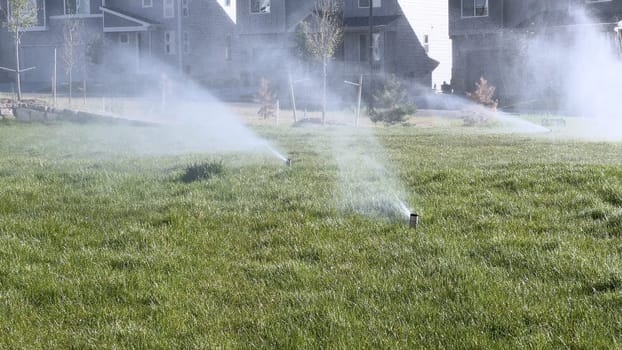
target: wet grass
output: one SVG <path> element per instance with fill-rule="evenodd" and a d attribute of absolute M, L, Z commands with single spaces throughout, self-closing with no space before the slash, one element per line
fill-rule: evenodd
<path fill-rule="evenodd" d="M 327 145 L 332 137 L 352 138 L 356 130 L 257 127 L 257 131 L 280 146 L 296 161 L 290 169 L 267 154 L 178 152 L 168 145 L 164 156 L 142 149 L 164 134 L 160 129 L 96 124 L 53 124 L 0 124 L 0 348 L 423 348 L 617 348 L 622 329 L 622 145 L 551 140 L 545 136 L 498 135 L 453 129 L 400 127 L 373 129 L 408 192 L 410 204 L 422 214 L 419 230 L 410 230 L 404 222 L 381 220 L 340 212 L 335 204 L 337 170 Z M 222 175 L 187 183 L 179 180 L 191 164 L 202 164 L 222 158 Z M 140 144 L 126 137 L 139 134 Z"/>

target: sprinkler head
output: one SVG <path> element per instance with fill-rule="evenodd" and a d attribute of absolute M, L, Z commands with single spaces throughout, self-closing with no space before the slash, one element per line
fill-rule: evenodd
<path fill-rule="evenodd" d="M 410 214 L 409 227 L 416 229 L 419 223 L 419 215 L 416 213 L 412 213 Z"/>
<path fill-rule="evenodd" d="M 291 167 L 292 165 L 292 160 L 288 158 L 285 162 L 286 166 Z"/>

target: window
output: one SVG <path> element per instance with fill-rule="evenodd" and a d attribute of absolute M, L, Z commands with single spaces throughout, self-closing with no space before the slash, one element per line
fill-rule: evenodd
<path fill-rule="evenodd" d="M 362 33 L 359 37 L 359 61 L 363 62 L 368 61 L 369 52 L 369 48 L 367 40 L 367 35 L 363 34 Z"/>
<path fill-rule="evenodd" d="M 187 32 L 183 32 L 182 35 L 182 49 L 185 54 L 187 54 L 190 52 L 190 48 L 189 33 Z"/>
<path fill-rule="evenodd" d="M 189 15 L 189 0 L 182 0 L 182 16 L 184 17 L 188 17 Z"/>
<path fill-rule="evenodd" d="M 142 7 L 145 8 L 152 7 L 153 5 L 153 1 L 151 0 L 142 0 Z"/>
<path fill-rule="evenodd" d="M 164 10 L 163 17 L 166 18 L 173 18 L 174 16 L 174 0 L 164 0 L 164 4 L 163 8 Z"/>
<path fill-rule="evenodd" d="M 479 17 L 488 16 L 488 0 L 462 0 L 462 17 Z"/>
<path fill-rule="evenodd" d="M 121 33 L 120 35 L 119 33 L 119 42 L 122 44 L 128 44 L 129 42 L 129 34 L 125 33 Z"/>
<path fill-rule="evenodd" d="M 369 6 L 370 0 L 358 0 L 358 7 L 361 8 L 369 8 Z M 373 0 L 373 7 L 376 8 L 383 6 L 381 4 L 381 2 L 382 0 Z"/>
<path fill-rule="evenodd" d="M 429 35 L 425 34 L 427 35 L 424 35 L 423 46 L 424 49 L 426 53 L 429 53 Z"/>
<path fill-rule="evenodd" d="M 83 14 L 90 14 L 90 0 L 64 0 L 64 15 Z"/>
<path fill-rule="evenodd" d="M 378 62 L 382 60 L 383 53 L 381 49 L 381 34 L 379 33 L 373 33 L 372 36 L 372 58 L 374 62 Z"/>
<path fill-rule="evenodd" d="M 250 0 L 250 6 L 251 4 L 250 12 L 253 13 L 270 13 L 270 0 Z"/>
<path fill-rule="evenodd" d="M 231 0 L 225 0 L 224 3 L 225 6 L 228 7 L 231 5 Z"/>
<path fill-rule="evenodd" d="M 232 59 L 232 40 L 231 35 L 227 35 L 225 39 L 225 60 L 229 61 L 230 60 Z"/>
<path fill-rule="evenodd" d="M 164 45 L 164 49 L 166 54 L 175 54 L 176 49 L 175 42 L 175 32 L 173 31 L 166 31 L 164 34 L 164 39 L 165 44 Z"/>

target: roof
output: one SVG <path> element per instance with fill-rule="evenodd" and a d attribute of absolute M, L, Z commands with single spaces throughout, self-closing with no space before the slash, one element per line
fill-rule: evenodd
<path fill-rule="evenodd" d="M 146 31 L 153 30 L 158 24 L 158 23 L 142 17 L 126 13 L 106 7 L 100 7 L 104 17 L 103 20 L 103 32 L 123 32 Z"/>

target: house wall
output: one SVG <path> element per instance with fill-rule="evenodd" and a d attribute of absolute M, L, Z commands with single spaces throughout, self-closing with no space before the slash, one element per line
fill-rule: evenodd
<path fill-rule="evenodd" d="M 36 69 L 22 73 L 22 82 L 43 88 L 51 87 L 51 83 L 54 70 L 54 49 L 56 49 L 57 65 L 57 81 L 62 84 L 68 80 L 68 71 L 66 67 L 64 51 L 66 46 L 63 33 L 64 20 L 52 18 L 48 20 L 48 29 L 45 31 L 33 31 L 24 33 L 22 37 L 21 56 L 21 65 L 23 68 L 36 67 Z M 101 20 L 98 18 L 90 18 L 86 19 L 81 19 L 82 23 L 82 29 L 80 33 L 80 39 L 83 43 L 74 48 L 78 52 L 78 56 L 83 55 L 101 36 Z M 82 79 L 84 74 L 88 74 L 85 69 L 89 71 L 93 69 L 89 57 L 85 58 L 76 63 L 73 69 L 73 75 L 74 81 L 78 81 Z"/>
<path fill-rule="evenodd" d="M 210 86 L 232 85 L 232 80 L 238 79 L 239 71 L 233 61 L 233 52 L 229 52 L 229 58 L 226 54 L 229 39 L 233 51 L 235 24 L 229 15 L 231 8 L 224 7 L 224 2 L 214 1 L 190 1 L 190 16 L 182 18 L 184 31 L 189 35 L 189 51 L 183 53 L 184 71 L 200 82 Z M 234 7 L 234 1 L 230 7 Z"/>
<path fill-rule="evenodd" d="M 431 81 L 432 87 L 436 86 L 438 91 L 444 82 L 451 82 L 452 58 L 452 46 L 449 34 L 448 2 L 435 0 L 399 0 L 398 2 L 401 10 L 407 20 L 412 32 L 416 39 L 421 45 L 425 45 L 425 38 L 427 35 L 429 41 L 427 55 L 440 63 L 432 72 Z M 397 57 L 398 62 L 409 61 L 408 57 Z M 408 32 L 408 28 L 403 28 L 401 32 Z M 416 53 L 419 48 L 415 48 Z"/>

